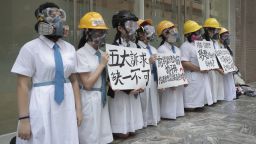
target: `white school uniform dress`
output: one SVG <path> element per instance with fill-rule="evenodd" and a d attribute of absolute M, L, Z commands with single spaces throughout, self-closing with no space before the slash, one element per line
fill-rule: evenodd
<path fill-rule="evenodd" d="M 207 73 L 196 72 L 188 70 L 185 70 L 185 74 L 188 80 L 188 86 L 184 88 L 184 107 L 187 108 L 192 108 L 203 107 L 205 103 L 206 100 L 209 106 L 210 105 L 213 103 L 210 85 L 209 77 Z M 181 61 L 189 61 L 193 64 L 199 67 L 199 63 L 197 57 L 195 44 L 194 43 L 190 43 L 187 41 L 181 45 Z"/>
<path fill-rule="evenodd" d="M 215 70 L 211 70 L 210 72 L 209 70 L 209 74 L 211 89 L 213 101 L 215 104 L 217 101 L 218 100 L 224 100 L 224 84 L 223 75 L 219 73 L 219 72 Z M 219 49 L 220 47 L 217 41 L 213 41 L 214 47 L 215 49 Z"/>
<path fill-rule="evenodd" d="M 183 95 L 184 87 L 182 84 L 181 86 L 177 86 L 174 90 L 170 88 L 165 89 L 160 95 L 161 95 L 161 100 L 160 104 L 161 116 L 162 118 L 175 119 L 180 116 L 184 116 L 184 100 Z M 161 54 L 161 53 L 166 54 L 173 54 L 172 49 L 172 45 L 170 45 L 170 44 L 166 42 L 158 48 L 158 53 Z M 181 52 L 180 53 L 180 49 L 175 46 L 174 47 L 176 54 L 180 56 Z"/>
<path fill-rule="evenodd" d="M 101 95 L 101 91 L 99 91 L 95 90 L 101 88 L 101 82 L 102 84 L 101 76 L 100 76 L 94 85 L 92 89 L 93 90 L 88 91 L 83 89 L 80 90 L 81 94 L 82 108 L 83 116 L 83 120 L 81 125 L 79 128 L 79 140 L 80 144 L 104 144 L 109 143 L 113 141 L 112 131 L 111 129 L 109 116 L 108 103 L 106 103 L 104 107 L 103 107 Z M 97 51 L 87 43 L 84 46 L 77 51 L 77 72 L 79 73 L 90 72 L 94 72 L 97 68 L 99 64 L 98 56 L 96 54 Z M 99 52 L 103 53 L 100 49 Z"/>
<path fill-rule="evenodd" d="M 233 74 L 231 71 L 230 73 L 228 73 L 223 76 L 224 82 L 224 100 L 229 101 L 231 101 L 236 98 L 236 92 L 235 83 L 234 79 Z M 220 43 L 220 48 L 225 48 L 222 43 L 221 45 Z"/>
<path fill-rule="evenodd" d="M 16 144 L 78 144 L 78 133 L 76 116 L 74 96 L 73 89 L 71 84 L 72 83 L 68 82 L 64 84 L 64 99 L 61 104 L 57 104 L 54 99 L 54 94 L 55 86 L 51 84 L 43 86 L 33 87 L 30 92 L 29 107 L 30 122 L 32 134 L 30 140 L 26 141 L 22 140 L 17 137 Z M 55 75 L 55 71 L 54 48 L 53 50 L 54 43 L 45 37 L 41 35 L 40 37 L 33 40 L 27 43 L 22 47 L 16 60 L 12 68 L 11 72 L 27 76 L 32 78 L 32 82 L 37 84 L 45 82 L 53 82 Z M 64 71 L 64 76 L 67 80 L 71 74 L 76 72 L 76 58 L 75 49 L 72 45 L 65 41 L 60 38 L 56 43 L 59 45 L 63 63 Z"/>
<path fill-rule="evenodd" d="M 144 126 L 145 127 L 148 125 L 152 125 L 156 126 L 157 124 L 160 120 L 160 111 L 159 96 L 157 86 L 157 81 L 154 80 L 154 76 L 152 72 L 151 77 L 149 80 L 149 83 L 144 92 L 140 94 L 141 103 L 143 116 Z M 148 49 L 147 49 L 147 45 L 141 41 L 138 41 L 138 45 L 139 45 L 141 49 L 146 49 L 147 51 L 147 54 L 150 58 L 150 53 Z M 157 52 L 156 48 L 155 48 L 149 44 L 150 49 L 152 53 L 153 54 L 157 54 Z M 152 69 L 152 64 L 151 67 Z"/>
<path fill-rule="evenodd" d="M 130 132 L 134 132 L 139 129 L 143 128 L 143 118 L 141 104 L 140 97 L 135 98 L 135 96 L 133 95 L 129 95 L 122 91 L 115 91 L 115 95 L 113 99 L 111 96 L 109 99 L 109 107 L 110 117 L 112 132 L 115 133 L 119 133 L 126 134 Z M 137 48 L 136 44 L 130 41 L 129 42 L 130 47 Z M 123 46 L 127 46 L 127 44 L 122 38 L 121 40 L 121 45 Z"/>

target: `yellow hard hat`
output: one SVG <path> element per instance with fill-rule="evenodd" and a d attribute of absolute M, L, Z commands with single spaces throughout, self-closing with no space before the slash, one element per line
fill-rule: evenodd
<path fill-rule="evenodd" d="M 146 24 L 152 25 L 152 20 L 151 19 L 147 19 L 143 20 L 144 19 L 140 19 L 137 21 L 138 25 L 138 26 L 142 26 Z"/>
<path fill-rule="evenodd" d="M 105 23 L 102 17 L 99 13 L 95 12 L 89 12 L 85 14 L 80 20 L 79 27 L 80 29 L 84 28 L 95 29 L 108 29 L 108 28 Z"/>
<path fill-rule="evenodd" d="M 219 34 L 222 35 L 220 34 L 224 33 L 229 31 L 226 29 L 227 28 L 221 27 Z"/>
<path fill-rule="evenodd" d="M 162 34 L 163 30 L 169 28 L 174 27 L 174 25 L 171 21 L 165 20 L 161 21 L 157 26 L 157 35 L 160 36 Z"/>
<path fill-rule="evenodd" d="M 218 21 L 214 18 L 209 18 L 205 20 L 203 27 L 207 27 L 205 28 L 209 27 L 210 28 L 215 28 L 219 29 L 220 27 L 220 25 Z"/>
<path fill-rule="evenodd" d="M 201 29 L 203 27 L 196 22 L 191 20 L 189 20 L 185 22 L 183 27 L 184 35 L 190 33 L 195 32 Z"/>

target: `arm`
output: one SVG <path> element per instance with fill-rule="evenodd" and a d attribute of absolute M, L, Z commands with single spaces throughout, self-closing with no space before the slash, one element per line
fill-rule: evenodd
<path fill-rule="evenodd" d="M 29 97 L 28 95 L 29 91 L 29 87 L 31 80 L 31 78 L 30 77 L 18 74 L 17 79 L 17 91 L 18 107 L 19 117 L 22 117 L 29 116 Z M 31 135 L 31 129 L 30 122 L 29 118 L 25 118 L 27 119 L 22 119 L 19 121 L 18 132 L 18 136 L 22 139 L 26 140 L 30 139 Z"/>
<path fill-rule="evenodd" d="M 109 56 L 107 53 L 104 53 L 102 56 L 101 63 L 99 64 L 94 72 L 88 72 L 80 73 L 80 78 L 84 87 L 86 90 L 90 90 L 94 85 L 100 76 L 101 74 L 108 62 Z"/>
<path fill-rule="evenodd" d="M 77 74 L 72 74 L 69 78 L 71 82 L 74 94 L 75 101 L 75 105 L 77 118 L 77 124 L 79 127 L 81 123 L 83 118 L 82 117 L 82 111 L 81 100 L 79 86 L 77 78 Z"/>
<path fill-rule="evenodd" d="M 187 70 L 193 71 L 196 72 L 206 73 L 209 71 L 207 70 L 200 70 L 200 67 L 197 66 L 193 64 L 189 61 L 183 61 L 181 62 L 184 69 Z"/>
<path fill-rule="evenodd" d="M 189 61 L 183 61 L 181 62 L 183 67 L 184 67 L 185 70 L 196 71 L 196 72 L 200 72 L 200 68 L 197 66 L 193 64 Z"/>

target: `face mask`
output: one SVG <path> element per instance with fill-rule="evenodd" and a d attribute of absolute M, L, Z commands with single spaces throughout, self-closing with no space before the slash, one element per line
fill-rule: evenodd
<path fill-rule="evenodd" d="M 98 46 L 99 47 L 103 47 L 104 46 L 106 42 L 105 37 L 106 39 L 106 32 L 104 31 L 91 31 L 91 35 L 90 33 L 92 41 L 93 44 Z"/>
<path fill-rule="evenodd" d="M 176 28 L 172 28 L 168 30 L 167 28 L 167 31 L 164 31 L 165 34 L 167 34 L 167 42 L 172 43 L 174 43 L 178 41 L 179 37 L 179 36 L 178 32 Z"/>
<path fill-rule="evenodd" d="M 227 46 L 228 45 L 230 45 L 230 39 L 228 38 L 224 40 L 223 43 L 223 44 Z"/>
<path fill-rule="evenodd" d="M 213 35 L 212 38 L 214 40 L 218 40 L 219 38 L 219 34 L 217 33 Z"/>
<path fill-rule="evenodd" d="M 225 45 L 230 45 L 229 33 L 228 33 L 221 34 L 221 38 L 220 36 L 221 42 Z"/>
<path fill-rule="evenodd" d="M 138 24 L 134 21 L 126 21 L 125 24 L 125 28 L 127 32 L 128 37 L 130 41 L 135 41 L 136 39 L 136 31 L 138 28 Z"/>
<path fill-rule="evenodd" d="M 177 34 L 171 35 L 173 34 L 169 34 L 167 38 L 167 42 L 171 43 L 175 43 L 177 40 L 178 35 Z"/>
<path fill-rule="evenodd" d="M 44 35 L 59 36 L 61 37 L 69 35 L 68 34 L 69 28 L 66 24 L 65 26 L 64 23 L 66 20 L 66 15 L 64 11 L 65 10 L 54 8 L 48 8 L 44 10 L 43 10 L 41 14 L 39 14 L 44 20 L 44 22 L 40 22 L 38 26 L 38 32 L 40 35 Z"/>
<path fill-rule="evenodd" d="M 201 40 L 202 38 L 200 34 L 199 35 L 195 34 L 193 34 L 192 33 L 191 38 L 192 41 Z"/>
<path fill-rule="evenodd" d="M 211 30 L 210 28 L 209 32 L 208 30 L 210 38 L 214 40 L 218 40 L 219 38 L 219 29 L 212 28 Z"/>
<path fill-rule="evenodd" d="M 144 25 L 144 31 L 145 29 L 146 36 L 149 41 L 152 41 L 156 38 L 155 29 L 154 27 L 150 25 L 146 25 L 145 27 Z"/>

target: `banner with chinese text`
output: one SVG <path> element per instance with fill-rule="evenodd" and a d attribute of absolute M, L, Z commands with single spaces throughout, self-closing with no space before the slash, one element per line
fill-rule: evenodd
<path fill-rule="evenodd" d="M 115 90 L 122 90 L 131 89 L 144 88 L 148 85 L 149 79 L 151 76 L 150 66 L 149 61 L 149 56 L 145 53 L 147 53 L 146 49 L 131 48 L 127 47 L 111 45 L 110 44 L 106 44 L 106 50 L 109 55 L 108 69 L 108 73 L 112 89 Z"/>
<path fill-rule="evenodd" d="M 182 67 L 180 59 L 180 56 L 176 54 L 158 54 L 156 63 L 157 67 L 158 77 L 158 89 L 171 87 L 175 87 L 181 85 L 187 84 L 188 82 L 185 76 L 183 67 Z"/>
<path fill-rule="evenodd" d="M 232 72 L 237 70 L 235 65 L 234 64 L 233 59 L 228 50 L 226 49 L 216 49 L 215 52 L 216 50 L 216 55 L 221 65 L 223 70 L 224 70 L 224 73 L 227 73 Z"/>
<path fill-rule="evenodd" d="M 214 42 L 208 41 L 195 41 L 195 45 L 197 50 L 197 56 L 200 68 L 200 70 L 208 70 L 215 69 L 219 68 L 216 57 L 214 48 L 213 43 Z"/>

